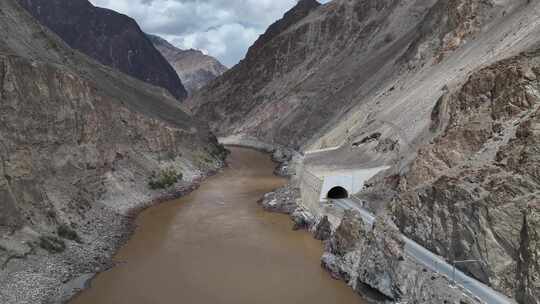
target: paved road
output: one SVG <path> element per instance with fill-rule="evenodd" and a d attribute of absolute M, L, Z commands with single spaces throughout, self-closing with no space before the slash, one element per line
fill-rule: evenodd
<path fill-rule="evenodd" d="M 475 279 L 456 269 L 455 272 L 455 281 L 476 298 L 485 303 L 492 304 L 515 304 L 516 302 Z M 434 254 L 420 245 L 404 236 L 405 244 L 405 253 L 428 268 L 438 273 L 447 276 L 451 281 L 454 276 L 454 270 L 453 266 L 449 264 L 441 257 Z M 352 209 L 358 211 L 361 215 L 364 221 L 372 227 L 376 219 L 371 213 L 361 207 L 361 203 L 353 199 L 345 199 L 343 200 L 335 200 L 334 203 L 339 207 L 345 209 Z"/>

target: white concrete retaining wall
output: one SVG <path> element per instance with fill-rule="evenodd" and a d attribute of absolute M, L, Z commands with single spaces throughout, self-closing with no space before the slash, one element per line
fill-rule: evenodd
<path fill-rule="evenodd" d="M 345 173 L 341 173 L 338 171 L 334 174 L 329 174 L 323 178 L 324 182 L 321 190 L 320 199 L 321 202 L 326 202 L 328 192 L 333 188 L 339 186 L 345 188 L 350 195 L 358 193 L 363 190 L 365 183 L 376 175 L 381 171 L 389 169 L 391 167 L 385 166 L 381 167 L 366 169 L 362 169 L 346 171 L 342 171 Z"/>
<path fill-rule="evenodd" d="M 327 200 L 327 193 L 333 188 L 339 186 L 347 190 L 350 195 L 356 194 L 362 190 L 366 182 L 380 172 L 391 167 L 379 167 L 367 169 L 351 170 L 343 170 L 331 172 L 327 172 L 324 177 L 320 177 L 309 171 L 306 167 L 301 165 L 300 170 L 299 179 L 302 201 L 303 206 L 315 216 L 320 217 L 323 212 L 323 207 Z"/>
<path fill-rule="evenodd" d="M 322 186 L 323 181 L 319 178 L 304 168 L 303 167 L 300 176 L 300 187 L 303 207 L 304 207 L 311 213 L 316 217 L 320 217 L 321 213 L 321 209 L 320 198 Z"/>

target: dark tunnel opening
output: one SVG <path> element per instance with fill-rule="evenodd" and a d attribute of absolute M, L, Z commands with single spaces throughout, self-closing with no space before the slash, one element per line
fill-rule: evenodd
<path fill-rule="evenodd" d="M 327 195 L 327 198 L 332 199 L 342 199 L 350 197 L 346 189 L 342 187 L 338 186 L 331 189 L 330 190 Z"/>

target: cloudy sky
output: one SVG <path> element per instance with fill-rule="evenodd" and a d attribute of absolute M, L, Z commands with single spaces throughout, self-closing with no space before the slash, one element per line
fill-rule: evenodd
<path fill-rule="evenodd" d="M 130 16 L 137 20 L 144 31 L 162 36 L 178 47 L 185 49 L 190 48 L 199 49 L 217 58 L 223 63 L 230 67 L 243 58 L 248 48 L 269 25 L 280 18 L 289 9 L 294 6 L 297 0 L 90 0 L 94 5 L 112 9 Z"/>

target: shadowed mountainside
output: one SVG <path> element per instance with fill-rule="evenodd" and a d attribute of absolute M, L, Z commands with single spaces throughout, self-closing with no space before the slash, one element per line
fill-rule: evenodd
<path fill-rule="evenodd" d="M 88 0 L 19 0 L 20 4 L 24 6 L 41 24 L 49 28 L 63 39 L 67 44 L 104 64 L 115 68 L 135 78 L 166 89 L 177 99 L 182 100 L 188 95 L 175 71 L 155 48 L 133 19 L 122 14 L 103 8 L 93 6 Z"/>
<path fill-rule="evenodd" d="M 181 194 L 196 180 L 221 166 L 225 153 L 207 127 L 183 112 L 177 100 L 162 89 L 137 80 L 109 67 L 102 65 L 68 46 L 54 34 L 40 24 L 14 0 L 2 0 L 0 4 L 0 101 L 0 303 L 59 303 L 65 301 L 89 276 L 110 266 L 110 257 L 129 233 L 131 220 L 130 214 L 164 196 Z M 148 182 L 161 183 L 162 172 L 173 172 L 178 183 L 168 190 L 151 190 Z"/>

